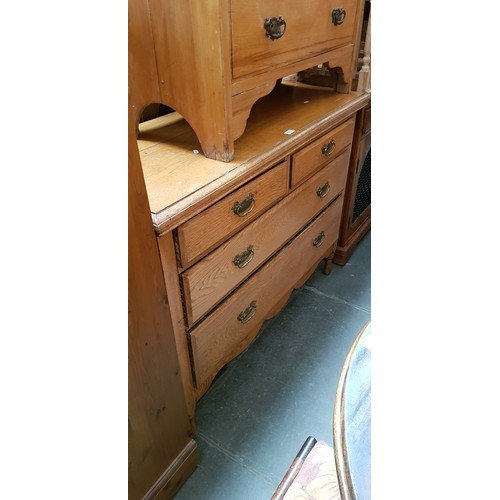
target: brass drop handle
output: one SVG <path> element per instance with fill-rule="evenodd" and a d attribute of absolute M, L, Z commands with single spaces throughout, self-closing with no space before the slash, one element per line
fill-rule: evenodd
<path fill-rule="evenodd" d="M 278 18 L 274 17 L 270 18 L 266 18 L 264 23 L 264 27 L 266 31 L 266 36 L 273 40 L 273 41 L 280 38 L 285 34 L 286 28 L 286 22 L 280 15 Z M 280 29 L 283 27 L 283 30 Z"/>
<path fill-rule="evenodd" d="M 323 155 L 328 156 L 330 156 L 333 152 L 336 145 L 335 141 L 332 138 L 328 143 L 323 145 L 321 149 Z"/>
<path fill-rule="evenodd" d="M 256 301 L 252 301 L 249 307 L 248 307 L 238 315 L 237 320 L 244 324 L 251 320 L 254 315 L 255 315 L 256 311 Z"/>
<path fill-rule="evenodd" d="M 243 201 L 239 202 L 238 201 L 233 205 L 232 209 L 235 214 L 240 217 L 243 217 L 249 214 L 253 209 L 255 205 L 255 202 L 253 193 L 250 193 Z"/>
<path fill-rule="evenodd" d="M 253 245 L 250 245 L 245 251 L 235 256 L 234 260 L 233 258 L 233 263 L 236 267 L 240 268 L 244 268 L 245 267 L 250 263 L 254 256 Z"/>
<path fill-rule="evenodd" d="M 335 25 L 340 25 L 344 22 L 346 15 L 346 11 L 342 8 L 337 8 L 332 10 L 332 23 Z"/>
<path fill-rule="evenodd" d="M 330 189 L 330 185 L 328 181 L 324 184 L 324 185 L 318 188 L 316 192 L 318 197 L 323 198 L 326 196 Z"/>
<path fill-rule="evenodd" d="M 320 231 L 322 232 L 312 241 L 313 245 L 317 248 L 321 246 L 324 242 L 325 238 L 325 234 L 324 231 Z"/>

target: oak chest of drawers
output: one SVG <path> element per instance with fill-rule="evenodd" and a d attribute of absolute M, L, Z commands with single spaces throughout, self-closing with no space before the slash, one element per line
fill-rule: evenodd
<path fill-rule="evenodd" d="M 152 91 L 159 102 L 171 107 L 185 117 L 199 139 L 201 149 L 206 157 L 230 162 L 234 155 L 234 142 L 243 134 L 251 108 L 258 99 L 270 93 L 278 80 L 288 75 L 322 64 L 336 76 L 335 89 L 339 92 L 349 93 L 358 50 L 363 0 L 253 0 L 184 0 L 180 1 L 158 0 L 136 0 L 130 17 L 131 31 L 141 48 L 131 61 L 132 70 L 136 64 L 149 69 L 140 75 L 151 87 L 151 79 L 159 83 Z"/>
<path fill-rule="evenodd" d="M 258 102 L 252 111 L 246 133 L 238 140 L 235 160 L 226 163 L 209 159 L 200 154 L 198 137 L 182 117 L 171 115 L 142 124 L 138 144 L 167 287 L 168 302 L 173 318 L 184 385 L 190 411 L 194 415 L 195 403 L 207 389 L 221 368 L 246 348 L 257 334 L 265 321 L 278 312 L 293 291 L 306 280 L 322 260 L 326 259 L 328 274 L 338 240 L 356 113 L 368 101 L 364 93 L 340 94 L 297 84 L 284 85 Z"/>

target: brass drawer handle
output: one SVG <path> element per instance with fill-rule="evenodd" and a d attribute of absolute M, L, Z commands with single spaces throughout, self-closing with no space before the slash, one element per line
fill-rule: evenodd
<path fill-rule="evenodd" d="M 321 246 L 324 242 L 325 238 L 325 234 L 324 231 L 320 231 L 322 232 L 312 241 L 313 245 L 317 248 Z"/>
<path fill-rule="evenodd" d="M 253 258 L 254 254 L 253 247 L 251 244 L 245 251 L 235 256 L 233 260 L 233 264 L 237 267 L 239 268 L 243 268 L 248 265 Z"/>
<path fill-rule="evenodd" d="M 328 156 L 330 156 L 333 152 L 336 145 L 335 141 L 332 139 L 331 141 L 326 144 L 323 145 L 321 149 L 323 155 Z"/>
<path fill-rule="evenodd" d="M 337 8 L 332 10 L 332 23 L 335 25 L 340 25 L 344 22 L 346 15 L 346 11 L 342 8 Z"/>
<path fill-rule="evenodd" d="M 286 28 L 286 22 L 280 15 L 278 18 L 274 17 L 270 19 L 266 18 L 264 23 L 264 27 L 266 31 L 266 36 L 273 40 L 273 41 L 280 38 L 285 34 Z M 281 27 L 284 29 L 281 32 Z"/>
<path fill-rule="evenodd" d="M 239 202 L 238 201 L 233 205 L 232 209 L 235 214 L 240 217 L 243 217 L 249 214 L 253 209 L 255 205 L 255 202 L 253 193 L 250 193 L 243 201 Z"/>
<path fill-rule="evenodd" d="M 318 197 L 323 198 L 326 196 L 330 189 L 330 185 L 328 181 L 324 184 L 324 185 L 318 188 L 316 193 Z"/>
<path fill-rule="evenodd" d="M 248 307 L 238 315 L 237 320 L 244 324 L 251 320 L 254 315 L 255 315 L 256 309 L 256 301 L 252 301 L 249 307 Z"/>

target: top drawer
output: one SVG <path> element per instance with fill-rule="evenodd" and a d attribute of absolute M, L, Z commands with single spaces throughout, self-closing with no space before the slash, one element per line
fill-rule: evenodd
<path fill-rule="evenodd" d="M 288 181 L 288 162 L 283 162 L 246 184 L 207 209 L 183 224 L 178 229 L 178 237 L 181 267 L 185 268 L 214 248 L 225 239 L 229 237 L 236 231 L 246 225 L 286 194 Z"/>
<path fill-rule="evenodd" d="M 356 25 L 356 17 L 359 0 L 298 0 L 231 0 L 231 23 L 233 78 L 261 73 L 275 67 L 288 65 L 354 41 Z M 266 31 L 265 22 L 274 18 L 281 21 L 272 23 L 281 25 L 277 29 L 277 39 L 270 38 Z"/>
<path fill-rule="evenodd" d="M 293 155 L 292 160 L 292 167 L 291 186 L 292 188 L 298 184 L 325 164 L 333 159 L 351 143 L 354 131 L 355 121 L 353 117 L 348 120 L 321 137 Z"/>

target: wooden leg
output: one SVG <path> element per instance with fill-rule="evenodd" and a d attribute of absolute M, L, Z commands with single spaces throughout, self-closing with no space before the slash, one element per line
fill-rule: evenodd
<path fill-rule="evenodd" d="M 333 260 L 333 256 L 334 254 L 333 253 L 325 259 L 324 269 L 323 270 L 323 274 L 328 275 L 330 275 L 332 267 Z"/>
<path fill-rule="evenodd" d="M 330 275 L 335 254 L 336 248 L 337 248 L 337 244 L 335 244 L 332 249 L 331 253 L 324 259 L 325 261 L 323 272 L 323 274 L 328 275 Z"/>

